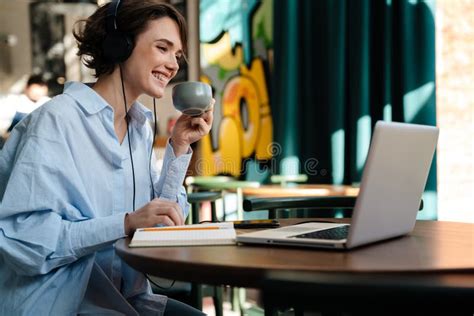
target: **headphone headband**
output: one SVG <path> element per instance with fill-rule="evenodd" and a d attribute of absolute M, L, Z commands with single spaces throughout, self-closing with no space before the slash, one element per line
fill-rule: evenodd
<path fill-rule="evenodd" d="M 109 5 L 107 14 L 106 19 L 106 29 L 107 33 L 118 31 L 117 22 L 117 15 L 118 11 L 121 1 L 119 0 L 113 0 Z"/>
<path fill-rule="evenodd" d="M 106 36 L 102 45 L 104 55 L 107 62 L 111 64 L 115 64 L 123 62 L 131 55 L 134 46 L 133 41 L 130 36 L 123 32 L 119 30 L 117 23 L 117 17 L 118 11 L 122 0 L 114 0 L 109 4 L 106 17 Z"/>

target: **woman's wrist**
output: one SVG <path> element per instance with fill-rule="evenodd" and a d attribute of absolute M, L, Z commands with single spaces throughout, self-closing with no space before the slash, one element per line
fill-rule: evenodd
<path fill-rule="evenodd" d="M 173 139 L 173 137 L 170 138 L 170 143 L 173 149 L 175 156 L 178 157 L 182 155 L 187 153 L 189 149 L 189 144 L 182 144 Z"/>

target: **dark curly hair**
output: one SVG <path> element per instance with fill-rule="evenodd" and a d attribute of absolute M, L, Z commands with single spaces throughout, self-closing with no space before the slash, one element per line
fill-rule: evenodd
<path fill-rule="evenodd" d="M 183 48 L 183 60 L 185 58 L 187 43 L 187 28 L 185 19 L 174 7 L 168 4 L 154 0 L 122 0 L 117 15 L 117 24 L 120 31 L 129 35 L 134 42 L 137 35 L 144 31 L 148 22 L 157 19 L 164 17 L 168 17 L 175 21 L 179 27 L 181 40 Z M 110 2 L 98 8 L 88 19 L 77 21 L 73 30 L 73 34 L 77 42 L 78 48 L 77 56 L 80 56 L 84 63 L 87 67 L 95 70 L 95 76 L 98 77 L 103 74 L 108 74 L 112 73 L 116 65 L 107 62 L 102 51 L 102 43 L 106 36 L 106 19 Z"/>

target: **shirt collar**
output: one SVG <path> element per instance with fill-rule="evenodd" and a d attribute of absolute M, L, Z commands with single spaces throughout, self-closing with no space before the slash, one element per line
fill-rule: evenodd
<path fill-rule="evenodd" d="M 77 82 L 66 82 L 65 85 L 64 93 L 72 97 L 76 101 L 83 111 L 90 115 L 95 114 L 99 112 L 105 108 L 109 106 L 107 102 L 88 85 L 83 83 Z"/>
<path fill-rule="evenodd" d="M 147 119 L 151 121 L 153 120 L 153 116 L 152 111 L 136 100 L 132 105 L 128 112 L 132 120 L 136 120 L 139 124 L 143 125 L 147 120 Z"/>
<path fill-rule="evenodd" d="M 70 95 L 74 99 L 85 113 L 92 115 L 97 113 L 110 106 L 98 93 L 91 88 L 91 84 L 86 84 L 78 82 L 66 82 L 65 85 L 64 94 Z M 136 100 L 129 110 L 129 114 L 132 120 L 136 120 L 138 123 L 143 125 L 147 119 L 152 120 L 153 116 L 152 111 Z"/>

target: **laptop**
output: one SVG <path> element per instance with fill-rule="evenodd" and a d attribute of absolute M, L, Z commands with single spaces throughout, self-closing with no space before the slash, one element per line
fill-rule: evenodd
<path fill-rule="evenodd" d="M 306 223 L 242 234 L 237 236 L 237 241 L 241 243 L 329 248 L 336 249 L 348 249 L 407 234 L 413 230 L 420 203 L 437 143 L 439 131 L 438 127 L 402 123 L 378 121 L 375 126 L 372 140 L 362 177 L 359 193 L 354 208 L 351 224 L 315 223 Z"/>

